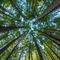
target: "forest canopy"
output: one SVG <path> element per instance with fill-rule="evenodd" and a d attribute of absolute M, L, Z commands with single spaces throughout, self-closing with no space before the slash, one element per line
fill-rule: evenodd
<path fill-rule="evenodd" d="M 60 0 L 0 0 L 0 60 L 60 60 Z"/>

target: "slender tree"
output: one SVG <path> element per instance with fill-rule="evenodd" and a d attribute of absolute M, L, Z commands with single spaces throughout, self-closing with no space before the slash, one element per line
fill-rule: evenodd
<path fill-rule="evenodd" d="M 25 31 L 24 33 L 20 35 L 15 39 L 13 40 L 9 43 L 0 49 L 0 54 L 2 54 L 10 45 L 11 47 L 11 43 L 12 44 L 22 36 L 27 32 Z"/>
<path fill-rule="evenodd" d="M 31 50 L 31 60 L 33 60 L 33 55 Z"/>
<path fill-rule="evenodd" d="M 8 33 L 7 33 L 2 36 L 0 36 L 0 40 L 1 40 L 7 37 L 8 35 Z"/>
<path fill-rule="evenodd" d="M 11 26 L 7 27 L 3 26 L 0 26 L 0 32 L 5 32 L 16 29 L 21 28 L 26 28 L 23 26 L 17 26 L 19 27 Z"/>
<path fill-rule="evenodd" d="M 19 56 L 18 60 L 21 60 L 21 57 L 23 53 L 23 48 L 22 46 L 22 50 Z"/>
<path fill-rule="evenodd" d="M 1 5 L 0 4 L 0 9 L 5 10 L 3 11 L 7 12 L 13 16 L 14 16 L 12 13 Z"/>
<path fill-rule="evenodd" d="M 7 14 L 3 11 L 0 10 L 0 13 L 11 18 L 12 18 L 12 16 L 8 14 Z"/>
<path fill-rule="evenodd" d="M 29 60 L 30 60 L 30 56 L 31 48 L 31 43 L 29 43 Z"/>
<path fill-rule="evenodd" d="M 52 54 L 49 50 L 46 45 L 44 45 L 47 52 L 51 58 L 53 60 L 55 60 L 54 56 Z"/>
<path fill-rule="evenodd" d="M 12 50 L 10 53 L 9 55 L 8 53 L 8 57 L 7 55 L 6 60 L 9 60 L 10 57 L 16 48 L 18 44 L 16 44 L 16 45 Z"/>
<path fill-rule="evenodd" d="M 16 49 L 16 48 L 20 42 L 21 40 L 19 38 L 18 42 L 11 51 L 6 58 L 6 60 L 9 60 L 10 57 Z"/>
<path fill-rule="evenodd" d="M 33 38 L 37 51 L 40 58 L 40 60 L 43 60 L 43 57 L 39 47 L 36 40 L 34 36 L 33 37 Z"/>
<path fill-rule="evenodd" d="M 39 30 L 39 32 L 40 32 L 44 35 L 50 39 L 55 43 L 58 45 L 60 45 L 60 39 L 48 34 L 44 32 Z"/>
<path fill-rule="evenodd" d="M 56 9 L 60 6 L 60 0 L 54 0 L 52 4 L 42 13 L 43 14 L 39 16 L 37 20 L 39 20 L 46 15 L 47 15 Z"/>
<path fill-rule="evenodd" d="M 47 45 L 52 52 L 56 55 L 59 60 L 60 58 L 55 52 L 56 51 L 52 51 L 54 50 L 48 45 Z"/>
<path fill-rule="evenodd" d="M 22 17 L 26 19 L 24 15 L 22 13 L 17 7 L 13 1 L 14 0 L 9 0 L 12 6 L 17 10 L 19 14 L 21 14 Z"/>

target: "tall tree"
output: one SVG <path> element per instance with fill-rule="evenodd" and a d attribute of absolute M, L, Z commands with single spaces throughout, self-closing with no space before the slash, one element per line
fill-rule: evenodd
<path fill-rule="evenodd" d="M 40 60 L 43 60 L 43 57 L 39 47 L 36 40 L 34 36 L 33 37 L 33 38 L 36 48 L 40 58 Z"/>
<path fill-rule="evenodd" d="M 17 26 L 19 27 L 11 26 L 7 27 L 3 26 L 0 26 L 0 32 L 5 32 L 16 29 L 21 28 L 26 28 L 23 26 Z"/>
<path fill-rule="evenodd" d="M 40 32 L 44 35 L 50 39 L 55 43 L 58 45 L 60 45 L 60 42 L 59 44 L 60 40 L 60 39 L 57 38 L 44 32 L 42 31 L 38 31 Z"/>
<path fill-rule="evenodd" d="M 2 48 L 0 50 L 0 54 L 2 54 L 10 45 L 11 47 L 11 43 L 12 44 L 22 36 L 26 33 L 26 30 L 23 34 L 19 35 L 16 39 L 12 40 L 12 41 Z"/>
<path fill-rule="evenodd" d="M 54 50 L 48 45 L 47 45 L 50 49 L 58 58 L 59 60 L 60 58 L 55 52 L 56 51 L 52 51 Z"/>
<path fill-rule="evenodd" d="M 60 6 L 60 0 L 54 0 L 52 4 L 42 13 L 43 14 L 39 16 L 37 20 L 39 20 L 46 15 L 47 15 L 56 9 Z"/>

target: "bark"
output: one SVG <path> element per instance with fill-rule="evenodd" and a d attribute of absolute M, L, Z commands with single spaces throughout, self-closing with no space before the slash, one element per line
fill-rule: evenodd
<path fill-rule="evenodd" d="M 7 27 L 3 26 L 0 26 L 0 32 L 6 32 L 12 30 L 14 30 L 20 28 L 26 28 L 24 26 L 14 27 L 16 26 L 11 26 Z"/>
<path fill-rule="evenodd" d="M 59 7 L 60 7 L 60 0 L 54 0 L 54 2 L 43 12 L 44 13 L 40 15 L 37 20 L 39 20 L 43 17 L 47 15 Z"/>
<path fill-rule="evenodd" d="M 53 36 L 46 33 L 39 30 L 39 32 L 40 32 L 44 35 L 50 39 L 55 43 L 58 45 L 60 45 L 60 39 L 57 38 Z"/>
<path fill-rule="evenodd" d="M 24 33 L 20 35 L 15 39 L 13 40 L 9 43 L 0 49 L 0 54 L 1 54 L 10 46 L 17 40 L 27 32 L 25 31 Z"/>
<path fill-rule="evenodd" d="M 40 58 L 40 60 L 43 60 L 43 57 L 39 47 L 36 40 L 34 36 L 33 37 L 33 38 L 37 51 Z"/>
<path fill-rule="evenodd" d="M 55 52 L 55 50 L 54 52 L 52 48 L 50 48 L 50 46 L 46 44 L 52 52 L 56 55 L 59 60 L 60 58 Z"/>

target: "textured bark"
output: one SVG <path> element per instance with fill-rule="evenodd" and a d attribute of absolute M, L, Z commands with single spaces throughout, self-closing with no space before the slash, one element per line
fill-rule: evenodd
<path fill-rule="evenodd" d="M 60 0 L 54 0 L 54 2 L 43 12 L 44 13 L 40 15 L 37 20 L 39 20 L 43 17 L 47 15 L 59 7 L 60 7 Z"/>
<path fill-rule="evenodd" d="M 10 46 L 17 40 L 22 36 L 24 35 L 26 31 L 24 33 L 20 35 L 15 39 L 13 40 L 5 46 L 0 49 L 0 54 L 1 54 Z"/>
<path fill-rule="evenodd" d="M 33 38 L 37 51 L 40 58 L 40 60 L 44 60 L 41 52 L 36 40 L 34 36 L 33 37 Z"/>
<path fill-rule="evenodd" d="M 6 32 L 12 30 L 14 30 L 20 28 L 26 28 L 24 26 L 14 27 L 16 26 L 11 26 L 7 27 L 3 26 L 0 26 L 0 32 Z"/>

